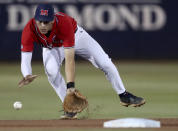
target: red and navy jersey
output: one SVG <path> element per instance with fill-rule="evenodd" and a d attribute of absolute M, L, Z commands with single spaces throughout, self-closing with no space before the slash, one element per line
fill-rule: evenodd
<path fill-rule="evenodd" d="M 47 37 L 43 34 L 41 34 L 37 26 L 34 18 L 29 21 L 25 27 L 22 33 L 21 42 L 21 51 L 27 52 L 31 52 L 33 51 L 34 43 L 40 44 L 43 47 L 49 48 L 65 46 L 63 47 L 73 47 L 75 43 L 75 35 L 74 35 L 77 28 L 77 22 L 71 17 L 63 13 L 59 12 L 55 14 L 55 18 L 53 26 L 49 37 Z"/>

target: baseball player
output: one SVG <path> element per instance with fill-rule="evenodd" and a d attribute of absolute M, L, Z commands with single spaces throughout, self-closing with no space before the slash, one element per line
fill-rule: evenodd
<path fill-rule="evenodd" d="M 34 43 L 38 44 L 42 47 L 43 65 L 44 63 L 45 72 L 48 78 L 49 82 L 63 103 L 67 91 L 69 90 L 71 91 L 75 86 L 75 62 L 74 58 L 75 54 L 76 54 L 91 62 L 95 67 L 101 69 L 105 74 L 107 78 L 111 83 L 113 88 L 116 92 L 120 98 L 120 101 L 123 106 L 128 106 L 130 105 L 136 107 L 143 105 L 146 102 L 143 98 L 135 96 L 131 93 L 127 92 L 119 75 L 118 71 L 114 65 L 111 60 L 101 47 L 82 27 L 78 26 L 76 21 L 71 17 L 65 14 L 60 12 L 54 13 L 54 9 L 51 5 L 47 4 L 39 4 L 36 9 L 35 15 L 27 24 L 24 29 L 22 33 L 21 42 L 21 71 L 24 78 L 19 82 L 19 86 L 22 86 L 31 82 L 38 76 L 32 74 L 31 62 Z M 65 58 L 65 65 L 66 83 L 60 72 L 60 66 Z M 72 118 L 76 117 L 77 113 L 64 112 L 63 118 Z"/>

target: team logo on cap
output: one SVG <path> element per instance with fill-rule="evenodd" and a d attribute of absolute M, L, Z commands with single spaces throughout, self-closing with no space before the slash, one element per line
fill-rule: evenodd
<path fill-rule="evenodd" d="M 48 10 L 45 10 L 41 9 L 40 15 L 47 16 L 48 16 Z"/>

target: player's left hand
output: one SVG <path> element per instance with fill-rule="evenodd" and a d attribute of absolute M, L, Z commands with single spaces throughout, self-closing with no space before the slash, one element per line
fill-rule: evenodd
<path fill-rule="evenodd" d="M 67 93 L 64 100 L 63 105 L 64 112 L 73 113 L 79 113 L 83 111 L 84 109 L 88 107 L 88 102 L 85 96 L 84 96 L 79 92 L 80 91 L 74 88 L 69 88 L 68 90 L 67 88 Z"/>
<path fill-rule="evenodd" d="M 21 87 L 30 83 L 36 78 L 39 76 L 36 75 L 28 75 L 22 79 L 18 84 L 19 87 Z"/>

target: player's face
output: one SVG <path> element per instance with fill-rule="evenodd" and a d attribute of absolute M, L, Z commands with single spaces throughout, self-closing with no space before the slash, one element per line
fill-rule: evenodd
<path fill-rule="evenodd" d="M 49 22 L 45 21 L 36 21 L 36 23 L 40 32 L 43 34 L 47 34 L 49 30 L 50 31 L 51 31 L 54 23 L 54 20 Z"/>

